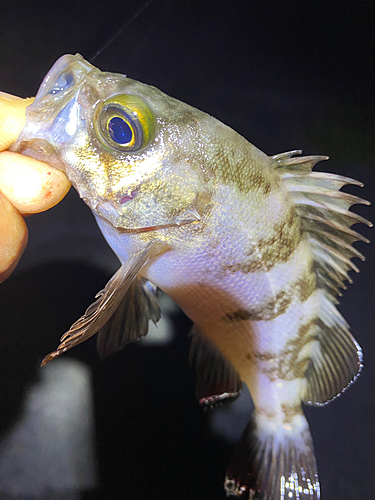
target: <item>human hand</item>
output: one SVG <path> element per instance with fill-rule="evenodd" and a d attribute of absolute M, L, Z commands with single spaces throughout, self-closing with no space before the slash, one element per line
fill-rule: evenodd
<path fill-rule="evenodd" d="M 53 168 L 43 162 L 7 150 L 12 143 L 16 140 L 25 123 L 25 108 L 33 102 L 33 98 L 22 99 L 0 91 L 0 283 L 7 279 L 16 266 L 27 244 L 28 232 L 23 216 L 44 211 L 56 205 L 69 191 L 70 183 L 64 173 Z"/>

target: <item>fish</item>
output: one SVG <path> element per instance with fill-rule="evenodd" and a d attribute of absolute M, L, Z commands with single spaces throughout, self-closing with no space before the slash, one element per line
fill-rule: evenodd
<path fill-rule="evenodd" d="M 313 171 L 315 164 L 329 158 L 321 155 L 302 156 L 300 149 L 269 156 L 215 118 L 169 96 L 154 87 L 116 73 L 102 72 L 79 55 L 63 55 L 53 66 L 39 88 L 34 102 L 27 108 L 25 126 L 11 149 L 45 162 L 65 172 L 82 199 L 90 207 L 103 234 L 122 265 L 84 313 L 63 336 L 57 349 L 44 358 L 43 365 L 96 334 L 99 356 L 106 357 L 147 334 L 150 319 L 155 323 L 162 317 L 156 293 L 159 288 L 171 297 L 192 320 L 190 361 L 196 373 L 196 392 L 200 405 L 211 408 L 238 397 L 245 383 L 250 391 L 255 408 L 235 449 L 224 479 L 226 496 L 268 500 L 319 500 L 320 487 L 312 439 L 302 405 L 322 406 L 338 396 L 356 379 L 362 367 L 362 351 L 337 307 L 342 290 L 352 281 L 349 271 L 360 271 L 351 258 L 365 258 L 352 243 L 369 241 L 351 227 L 355 223 L 372 224 L 349 209 L 352 205 L 370 203 L 340 189 L 346 185 L 363 186 L 360 182 L 340 175 Z"/>

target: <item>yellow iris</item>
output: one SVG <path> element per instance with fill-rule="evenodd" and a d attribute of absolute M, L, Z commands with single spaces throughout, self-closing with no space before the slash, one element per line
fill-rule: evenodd
<path fill-rule="evenodd" d="M 156 120 L 152 112 L 143 99 L 136 95 L 122 94 L 118 94 L 104 101 L 98 110 L 98 119 L 95 123 L 95 128 L 100 137 L 110 146 L 115 149 L 123 151 L 135 152 L 141 150 L 149 144 L 154 136 Z"/>

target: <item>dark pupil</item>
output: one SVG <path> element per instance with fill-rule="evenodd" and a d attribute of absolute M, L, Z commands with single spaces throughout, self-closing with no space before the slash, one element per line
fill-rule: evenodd
<path fill-rule="evenodd" d="M 126 121 L 119 117 L 113 117 L 108 124 L 108 128 L 109 134 L 113 141 L 119 144 L 126 144 L 130 142 L 132 138 L 132 131 L 130 127 L 126 122 Z"/>

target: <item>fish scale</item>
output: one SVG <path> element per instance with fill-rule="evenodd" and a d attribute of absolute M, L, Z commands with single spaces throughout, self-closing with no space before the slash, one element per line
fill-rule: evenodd
<path fill-rule="evenodd" d="M 320 499 L 320 488 L 309 426 L 303 412 L 302 403 L 321 406 L 337 396 L 356 379 L 362 365 L 361 350 L 335 305 L 351 269 L 359 271 L 350 258 L 363 257 L 351 244 L 364 238 L 350 227 L 357 222 L 372 224 L 349 210 L 353 204 L 367 202 L 339 190 L 346 184 L 361 184 L 341 176 L 311 171 L 316 163 L 328 157 L 320 156 L 301 157 L 299 150 L 268 157 L 234 131 L 208 115 L 163 94 L 159 90 L 117 74 L 101 72 L 78 55 L 59 58 L 46 77 L 32 106 L 28 107 L 26 125 L 12 149 L 62 169 L 94 213 L 100 229 L 122 264 L 82 317 L 77 320 L 62 338 L 59 347 L 44 358 L 43 365 L 98 332 L 98 354 L 107 356 L 147 333 L 149 320 L 157 322 L 161 314 L 155 294 L 157 286 L 170 295 L 194 322 L 190 360 L 196 371 L 198 401 L 204 406 L 212 406 L 239 396 L 242 382 L 247 383 L 256 407 L 228 465 L 224 486 L 227 495 L 265 500 Z"/>

